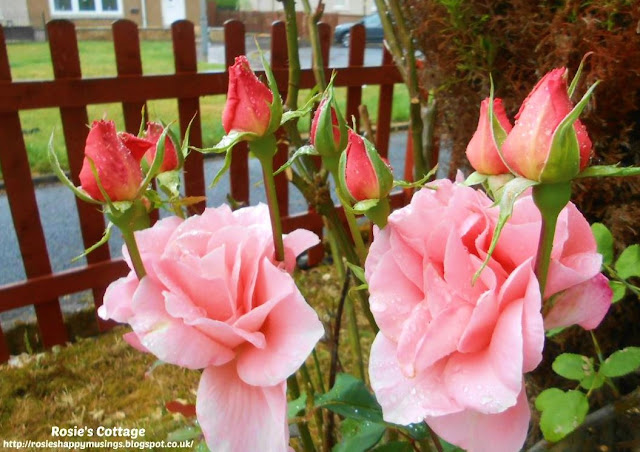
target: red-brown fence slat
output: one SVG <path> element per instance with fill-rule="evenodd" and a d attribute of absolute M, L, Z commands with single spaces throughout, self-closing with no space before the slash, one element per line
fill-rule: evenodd
<path fill-rule="evenodd" d="M 115 21 L 112 25 L 112 30 L 117 72 L 119 78 L 129 75 L 143 75 L 139 35 L 137 24 L 129 20 L 122 19 Z M 142 120 L 146 121 L 147 111 L 145 102 L 141 101 L 134 102 L 122 102 L 125 130 L 130 133 L 137 134 Z M 145 113 L 145 118 L 142 118 L 142 111 L 144 107 Z"/>
<path fill-rule="evenodd" d="M 173 49 L 176 73 L 197 73 L 197 63 L 194 24 L 188 21 L 183 20 L 172 23 L 172 33 Z M 183 140 L 187 129 L 191 121 L 189 140 L 190 145 L 202 148 L 202 134 L 199 96 L 186 98 L 178 97 L 178 105 L 181 137 Z M 185 192 L 186 196 L 205 196 L 204 163 L 203 155 L 199 152 L 191 152 L 186 159 L 184 165 Z M 203 201 L 190 207 L 195 213 L 201 213 L 207 204 Z"/>
<path fill-rule="evenodd" d="M 365 29 L 363 24 L 356 24 L 351 28 L 348 61 L 349 67 L 356 67 L 364 65 L 365 40 Z M 352 117 L 355 117 L 355 126 L 357 132 L 359 129 L 360 121 L 358 108 L 362 101 L 362 86 L 352 86 L 347 89 L 346 119 L 351 126 Z"/>
<path fill-rule="evenodd" d="M 272 68 L 288 68 L 288 51 L 285 26 L 284 22 L 277 21 L 272 24 L 271 43 L 271 64 Z M 283 172 L 275 176 L 276 191 L 281 217 L 285 217 L 289 215 L 289 184 L 285 173 Z M 283 129 L 279 129 L 276 134 L 278 141 L 278 149 L 274 158 L 274 169 L 277 169 L 287 161 L 289 144 L 285 141 L 286 135 Z M 283 89 L 280 93 L 283 99 L 286 99 L 287 91 Z"/>
<path fill-rule="evenodd" d="M 52 80 L 38 81 L 26 81 L 7 83 L 0 82 L 0 112 L 46 108 L 79 107 L 91 104 L 131 102 L 136 102 L 163 99 L 188 98 L 220 94 L 226 94 L 228 81 L 227 72 L 209 72 L 138 76 Z M 382 67 L 352 67 L 342 68 L 337 72 L 334 84 L 337 87 L 401 83 L 402 79 L 398 71 L 394 66 Z M 305 69 L 301 71 L 300 89 L 312 89 L 316 84 L 312 69 Z M 280 89 L 286 89 L 287 70 L 275 70 L 274 73 Z M 325 69 L 327 78 L 331 77 L 331 70 Z M 255 71 L 258 76 L 262 76 L 263 71 Z"/>
<path fill-rule="evenodd" d="M 382 157 L 388 157 L 390 133 L 390 129 L 392 118 L 393 94 L 394 88 L 394 84 L 381 84 L 379 90 L 378 113 L 376 127 L 376 148 Z M 393 59 L 391 54 L 386 47 L 383 47 L 382 67 L 393 65 Z"/>
<path fill-rule="evenodd" d="M 230 188 L 230 195 L 236 202 L 247 204 L 250 202 L 248 156 L 249 150 L 246 142 L 242 142 L 233 147 L 232 151 L 232 162 L 229 170 Z M 225 63 L 227 68 L 233 65 L 237 56 L 245 55 L 246 51 L 245 46 L 245 28 L 243 23 L 237 20 L 230 20 L 224 23 L 225 57 Z"/>
<path fill-rule="evenodd" d="M 79 54 L 74 24 L 65 20 L 53 20 L 47 26 L 54 78 L 58 79 L 82 77 Z M 60 108 L 60 112 L 65 140 L 72 182 L 76 185 L 80 185 L 79 174 L 83 163 L 85 143 L 88 132 L 86 125 L 89 124 L 86 106 Z M 94 206 L 76 198 L 76 201 L 84 247 L 89 248 L 99 241 L 104 233 L 105 225 L 102 213 Z M 88 264 L 110 259 L 109 245 L 105 244 L 95 250 L 86 257 Z M 102 300 L 106 287 L 94 287 L 92 291 L 96 308 L 102 304 Z M 101 329 L 109 328 L 112 324 L 106 323 L 96 317 Z"/>
<path fill-rule="evenodd" d="M 0 113 L 0 160 L 8 201 L 27 279 L 51 273 L 51 267 L 39 213 L 18 111 Z M 67 342 L 67 333 L 58 299 L 53 297 L 35 308 L 36 315 L 43 344 L 48 347 Z M 3 30 L 0 25 L 0 81 L 11 82 L 11 74 Z M 3 339 L 0 349 L 0 362 L 8 359 L 8 350 Z"/>

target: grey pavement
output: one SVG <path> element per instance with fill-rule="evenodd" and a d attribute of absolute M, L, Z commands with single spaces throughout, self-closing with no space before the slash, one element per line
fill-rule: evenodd
<path fill-rule="evenodd" d="M 87 265 L 84 258 L 72 263 L 73 258 L 84 252 L 74 197 L 70 190 L 60 184 L 47 184 L 37 186 L 36 196 L 52 268 L 54 272 Z M 25 275 L 5 192 L 0 192 L 0 238 L 0 285 L 21 281 Z M 390 161 L 397 174 L 396 178 L 401 178 L 404 167 L 404 158 L 406 142 L 406 132 L 391 134 L 390 151 Z M 261 202 L 266 202 L 259 163 L 256 159 L 249 160 L 250 183 L 250 201 L 252 205 Z M 19 309 L 0 313 L 0 324 L 5 331 L 18 321 L 32 321 L 35 317 L 33 307 Z M 63 312 L 72 313 L 91 305 L 92 301 L 90 296 L 87 292 L 63 297 L 61 301 Z M 225 202 L 229 187 L 229 177 L 227 173 L 215 188 L 207 188 L 207 206 L 217 206 Z M 289 210 L 291 214 L 307 211 L 305 200 L 295 187 L 290 186 Z M 209 184 L 223 162 L 220 158 L 205 159 L 205 180 Z M 122 239 L 115 229 L 109 242 L 112 256 L 121 256 Z"/>
<path fill-rule="evenodd" d="M 335 44 L 330 47 L 328 66 L 332 68 L 345 67 L 348 65 L 348 49 Z M 368 44 L 365 49 L 365 53 L 364 66 L 379 66 L 382 61 L 382 44 Z M 247 35 L 245 42 L 246 53 L 251 65 L 255 69 L 259 69 L 262 67 L 254 36 Z M 225 64 L 225 51 L 224 44 L 220 43 L 213 43 L 209 45 L 208 58 L 209 63 Z M 299 54 L 300 56 L 300 64 L 303 69 L 311 67 L 312 61 L 312 54 L 310 46 L 304 42 L 300 42 Z M 265 55 L 267 61 L 270 61 L 270 39 L 263 37 L 257 37 L 258 43 Z"/>

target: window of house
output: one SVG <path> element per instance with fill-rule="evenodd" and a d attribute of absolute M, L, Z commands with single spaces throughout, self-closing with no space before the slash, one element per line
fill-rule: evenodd
<path fill-rule="evenodd" d="M 59 15 L 70 16 L 76 15 L 83 16 L 117 16 L 122 15 L 122 0 L 50 0 L 51 12 L 53 16 Z"/>

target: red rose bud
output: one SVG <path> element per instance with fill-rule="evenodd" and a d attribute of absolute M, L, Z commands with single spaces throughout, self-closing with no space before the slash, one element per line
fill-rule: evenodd
<path fill-rule="evenodd" d="M 229 67 L 229 81 L 227 99 L 223 113 L 222 122 L 224 128 L 227 133 L 231 131 L 250 132 L 260 136 L 264 135 L 270 123 L 270 105 L 273 100 L 273 94 L 256 76 L 251 69 L 247 57 L 243 55 L 236 58 L 234 66 Z"/>
<path fill-rule="evenodd" d="M 369 199 L 381 199 L 386 197 L 390 192 L 393 186 L 393 176 L 390 168 L 382 159 L 373 145 L 368 141 L 349 129 L 348 134 L 348 143 L 345 151 L 342 155 L 340 161 L 340 176 L 343 189 L 357 202 Z"/>
<path fill-rule="evenodd" d="M 339 119 L 335 109 L 331 104 L 332 95 L 322 99 L 315 113 L 310 132 L 310 142 L 321 156 L 330 157 L 339 155 L 343 150 L 347 140 L 341 140 L 341 127 Z M 342 128 L 345 134 L 347 129 L 346 124 Z"/>
<path fill-rule="evenodd" d="M 140 160 L 143 155 L 138 152 L 136 156 L 118 136 L 116 130 L 114 122 L 102 120 L 94 121 L 87 137 L 85 149 L 85 158 L 79 176 L 82 188 L 93 198 L 101 201 L 105 201 L 92 171 L 89 159 L 92 160 L 101 184 L 111 201 L 122 201 L 134 199 L 143 180 L 143 175 L 140 165 Z"/>
<path fill-rule="evenodd" d="M 158 140 L 165 129 L 160 123 L 154 122 L 148 122 L 145 137 L 150 143 L 151 141 L 153 147 L 148 150 L 145 155 L 147 162 L 151 165 L 156 154 Z M 168 133 L 165 138 L 164 159 L 160 168 L 160 172 L 172 171 L 178 168 L 179 162 L 176 148 Z"/>
<path fill-rule="evenodd" d="M 478 127 L 468 145 L 466 151 L 467 157 L 473 168 L 479 173 L 489 175 L 495 175 L 509 173 L 509 170 L 502 160 L 499 154 L 494 137 L 492 125 L 489 119 L 489 105 L 490 99 L 486 98 L 481 103 Z M 501 99 L 495 98 L 493 106 L 493 114 L 506 134 L 513 130 L 503 106 Z"/>
<path fill-rule="evenodd" d="M 567 93 L 567 68 L 560 68 L 547 73 L 538 83 L 523 103 L 516 117 L 515 125 L 502 145 L 501 151 L 507 165 L 516 173 L 530 180 L 551 183 L 570 180 L 588 165 L 591 149 L 591 142 L 584 126 L 577 118 L 567 134 L 565 128 L 558 128 L 574 108 Z"/>

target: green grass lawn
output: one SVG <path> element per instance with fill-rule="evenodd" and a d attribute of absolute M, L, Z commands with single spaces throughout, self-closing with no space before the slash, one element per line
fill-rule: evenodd
<path fill-rule="evenodd" d="M 52 133 L 54 133 L 54 147 L 63 166 L 67 168 L 67 159 L 60 118 L 59 109 L 49 109 L 27 110 L 19 113 L 32 172 L 36 174 L 45 174 L 51 172 L 47 154 L 47 146 Z M 15 43 L 7 45 L 13 80 L 49 80 L 53 78 L 48 43 Z M 82 41 L 78 43 L 83 77 L 107 77 L 116 75 L 115 57 L 112 41 Z M 141 46 L 143 74 L 174 73 L 174 65 L 171 41 L 142 41 Z M 200 101 L 202 117 L 203 146 L 211 146 L 221 138 L 224 132 L 221 125 L 221 116 L 224 105 L 225 95 L 201 97 Z M 178 119 L 177 103 L 175 99 L 148 101 L 149 117 L 154 120 L 161 120 L 167 123 Z M 101 104 L 88 106 L 89 121 L 105 117 L 115 121 L 119 130 L 124 129 L 121 104 Z M 408 121 L 408 95 L 404 85 L 397 85 L 394 94 L 392 121 Z M 373 121 L 376 121 L 379 88 L 375 86 L 365 86 L 363 93 L 363 102 L 369 109 Z M 199 71 L 223 70 L 223 64 L 198 63 Z M 343 109 L 345 102 L 345 90 L 340 88 L 337 92 Z M 308 130 L 309 119 L 300 123 L 301 130 Z M 308 94 L 304 91 L 299 94 L 301 104 Z"/>

